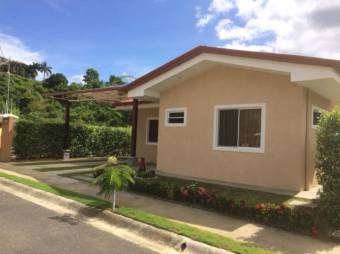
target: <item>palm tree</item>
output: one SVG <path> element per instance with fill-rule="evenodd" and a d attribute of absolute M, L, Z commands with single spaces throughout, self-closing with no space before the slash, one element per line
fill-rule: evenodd
<path fill-rule="evenodd" d="M 94 168 L 95 172 L 99 172 L 99 177 L 98 175 L 93 183 L 100 187 L 99 195 L 104 194 L 105 197 L 110 197 L 112 194 L 112 208 L 114 211 L 116 204 L 115 206 L 116 200 L 116 191 L 119 191 L 127 189 L 129 184 L 134 182 L 135 171 L 129 166 L 124 164 L 118 164 L 117 157 L 109 157 L 107 163 Z"/>
<path fill-rule="evenodd" d="M 52 67 L 48 66 L 46 62 L 42 62 L 39 67 L 39 71 L 43 73 L 44 79 L 47 77 L 52 74 Z"/>
<path fill-rule="evenodd" d="M 39 72 L 41 68 L 39 63 L 37 63 L 33 62 L 33 63 L 27 66 L 27 76 L 28 76 L 33 79 L 35 79 L 38 74 L 38 72 Z"/>

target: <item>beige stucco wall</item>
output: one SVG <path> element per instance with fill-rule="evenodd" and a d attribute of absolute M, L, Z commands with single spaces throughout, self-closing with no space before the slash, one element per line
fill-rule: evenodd
<path fill-rule="evenodd" d="M 306 157 L 307 161 L 306 176 L 307 190 L 317 185 L 317 180 L 315 176 L 315 166 L 316 144 L 316 129 L 312 125 L 312 110 L 313 106 L 321 108 L 327 111 L 332 109 L 335 104 L 336 103 L 332 102 L 317 94 L 309 91 L 308 100 L 308 109 L 307 118 L 308 116 L 307 123 L 308 123 L 307 130 L 307 153 Z"/>
<path fill-rule="evenodd" d="M 226 183 L 239 184 L 269 189 L 298 191 L 304 188 L 305 178 L 305 163 L 307 90 L 291 83 L 288 76 L 220 66 L 184 82 L 160 94 L 160 110 L 159 137 L 157 157 L 157 168 L 161 171 L 169 174 L 187 177 L 193 177 Z M 244 104 L 252 103 L 266 103 L 265 153 L 230 152 L 213 150 L 213 118 L 215 105 Z M 164 127 L 165 109 L 172 107 L 187 107 L 187 127 Z"/>
<path fill-rule="evenodd" d="M 146 130 L 147 118 L 150 117 L 158 117 L 158 108 L 149 108 L 147 109 L 139 109 L 138 118 L 137 139 L 137 141 L 136 154 L 138 158 L 144 157 L 147 163 L 148 162 L 156 163 L 157 153 L 157 145 L 154 145 L 146 144 Z"/>

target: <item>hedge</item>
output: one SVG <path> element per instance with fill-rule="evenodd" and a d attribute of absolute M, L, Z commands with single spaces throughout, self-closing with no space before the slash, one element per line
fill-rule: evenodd
<path fill-rule="evenodd" d="M 171 181 L 161 180 L 156 178 L 152 179 L 144 178 L 136 178 L 135 184 L 130 186 L 130 190 L 135 192 L 144 193 L 160 198 L 182 202 L 192 204 L 222 213 L 233 215 L 239 217 L 249 219 L 261 223 L 289 230 L 315 235 L 317 234 L 317 210 L 307 207 L 290 207 L 283 204 L 278 204 L 267 202 L 259 202 L 254 204 L 246 200 L 239 200 L 235 197 L 222 195 L 207 188 L 203 187 L 198 183 L 190 184 L 185 184 L 175 181 Z"/>
<path fill-rule="evenodd" d="M 71 157 L 98 156 L 104 156 L 114 154 L 120 156 L 128 155 L 130 148 L 130 143 L 131 131 L 129 127 L 110 127 L 87 125 L 79 125 L 70 125 L 70 143 Z M 64 127 L 63 123 L 57 122 L 44 122 L 18 121 L 15 126 L 15 132 L 13 145 L 14 153 L 17 159 L 59 158 L 62 156 L 63 150 L 63 139 Z"/>
<path fill-rule="evenodd" d="M 340 107 L 336 107 L 333 111 L 322 114 L 317 131 L 317 149 L 316 164 L 318 181 L 323 187 L 320 196 L 319 205 L 324 215 L 333 226 L 340 229 Z"/>

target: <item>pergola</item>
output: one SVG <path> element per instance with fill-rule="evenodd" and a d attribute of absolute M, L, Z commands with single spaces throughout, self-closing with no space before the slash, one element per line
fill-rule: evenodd
<path fill-rule="evenodd" d="M 63 147 L 64 151 L 69 150 L 70 146 L 70 130 L 69 126 L 70 118 L 70 108 L 72 102 L 95 102 L 101 104 L 107 104 L 113 107 L 122 106 L 132 106 L 132 122 L 131 145 L 131 149 L 130 154 L 132 158 L 136 157 L 137 126 L 138 118 L 138 99 L 133 99 L 128 97 L 126 90 L 126 85 L 115 85 L 109 87 L 79 90 L 75 91 L 55 92 L 45 93 L 44 96 L 47 97 L 62 101 L 65 107 L 64 112 L 64 134 Z"/>

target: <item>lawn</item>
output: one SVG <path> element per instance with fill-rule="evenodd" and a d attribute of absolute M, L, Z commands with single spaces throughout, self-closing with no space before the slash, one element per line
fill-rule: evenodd
<path fill-rule="evenodd" d="M 138 209 L 122 207 L 115 210 L 115 213 L 137 220 L 141 222 L 185 236 L 197 241 L 200 241 L 210 245 L 232 251 L 232 252 L 242 254 L 274 254 L 275 252 L 257 246 L 236 241 L 221 235 L 198 229 L 194 227 L 181 223 L 171 221 L 166 218 L 151 214 Z M 19 183 L 38 189 L 71 199 L 89 206 L 104 209 L 110 209 L 111 203 L 107 201 L 94 197 L 70 191 L 46 184 L 47 183 L 40 182 L 0 172 L 0 177 L 2 177 Z"/>

